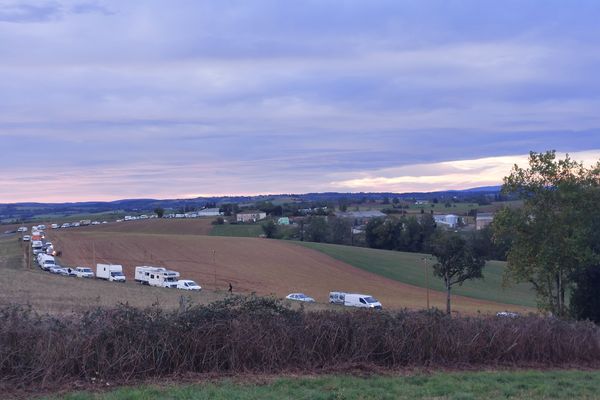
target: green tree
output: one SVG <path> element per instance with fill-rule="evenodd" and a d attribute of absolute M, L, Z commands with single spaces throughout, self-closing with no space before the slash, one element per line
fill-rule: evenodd
<path fill-rule="evenodd" d="M 159 217 L 157 218 L 162 218 L 164 214 L 164 209 L 160 207 L 158 207 L 154 209 L 154 213 Z"/>
<path fill-rule="evenodd" d="M 277 232 L 277 226 L 274 222 L 273 220 L 269 220 L 261 224 L 264 233 L 267 238 L 274 238 Z"/>
<path fill-rule="evenodd" d="M 507 258 L 506 280 L 519 282 L 531 282 L 536 292 L 539 308 L 561 316 L 566 316 L 565 294 L 572 284 L 574 274 L 584 266 L 594 264 L 599 260 L 600 218 L 600 163 L 589 169 L 567 156 L 563 159 L 557 159 L 554 150 L 544 153 L 530 153 L 529 167 L 525 169 L 515 165 L 510 175 L 504 178 L 503 193 L 515 195 L 524 201 L 521 209 L 505 208 L 496 214 L 493 225 L 495 242 L 510 239 L 511 245 Z"/>
<path fill-rule="evenodd" d="M 451 290 L 454 285 L 462 285 L 466 280 L 482 278 L 482 270 L 485 264 L 485 258 L 476 252 L 472 245 L 460 236 L 439 231 L 434 238 L 431 246 L 432 254 L 437 258 L 437 262 L 433 267 L 435 275 L 441 278 L 444 282 L 447 294 L 446 309 L 447 314 L 451 314 Z"/>
<path fill-rule="evenodd" d="M 314 242 L 326 242 L 329 235 L 329 227 L 324 217 L 311 217 L 305 229 L 306 240 Z"/>
<path fill-rule="evenodd" d="M 588 319 L 596 323 L 600 323 L 600 265 L 595 265 L 583 269 L 574 274 L 574 288 L 571 292 L 570 301 L 570 306 L 573 317 L 580 319 Z"/>
<path fill-rule="evenodd" d="M 335 218 L 331 224 L 331 242 L 338 244 L 349 244 L 351 241 L 352 229 L 352 225 L 351 221 L 345 218 Z"/>

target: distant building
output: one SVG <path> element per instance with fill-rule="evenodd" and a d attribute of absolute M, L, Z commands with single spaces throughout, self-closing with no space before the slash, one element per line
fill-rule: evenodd
<path fill-rule="evenodd" d="M 484 228 L 492 223 L 494 218 L 494 214 L 492 213 L 478 213 L 476 219 L 476 230 L 480 230 Z"/>
<path fill-rule="evenodd" d="M 199 217 L 212 216 L 219 216 L 224 214 L 221 212 L 219 212 L 219 208 L 206 208 L 204 209 L 197 212 L 197 213 Z"/>
<path fill-rule="evenodd" d="M 280 219 L 279 217 L 277 224 L 280 225 L 289 225 L 290 223 L 290 221 L 288 217 L 281 217 Z"/>
<path fill-rule="evenodd" d="M 458 224 L 461 218 L 456 215 L 452 214 L 447 214 L 449 215 L 435 215 L 433 216 L 436 223 L 439 224 L 446 226 L 449 228 L 455 228 Z"/>
<path fill-rule="evenodd" d="M 236 221 L 239 222 L 255 222 L 266 218 L 266 213 L 264 212 L 256 212 L 254 213 L 238 213 L 236 216 Z"/>
<path fill-rule="evenodd" d="M 380 211 L 375 210 L 373 211 L 359 211 L 337 212 L 335 216 L 342 218 L 368 219 L 373 218 L 386 217 L 386 215 Z"/>

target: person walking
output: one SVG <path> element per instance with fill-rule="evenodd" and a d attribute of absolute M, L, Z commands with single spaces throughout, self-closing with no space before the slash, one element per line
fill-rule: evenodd
<path fill-rule="evenodd" d="M 229 283 L 229 287 L 228 292 L 232 293 L 233 288 L 231 283 Z"/>

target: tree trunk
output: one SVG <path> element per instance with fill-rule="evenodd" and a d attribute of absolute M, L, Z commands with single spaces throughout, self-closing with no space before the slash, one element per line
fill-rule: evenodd
<path fill-rule="evenodd" d="M 449 285 L 446 286 L 447 291 L 446 308 L 446 313 L 449 315 L 451 315 L 451 286 Z"/>

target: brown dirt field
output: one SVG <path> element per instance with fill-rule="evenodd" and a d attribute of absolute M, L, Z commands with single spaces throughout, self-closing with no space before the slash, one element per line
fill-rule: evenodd
<path fill-rule="evenodd" d="M 195 280 L 202 286 L 209 289 L 225 290 L 230 281 L 237 293 L 256 293 L 262 295 L 273 294 L 281 298 L 291 292 L 303 292 L 324 303 L 328 302 L 328 293 L 335 290 L 373 294 L 388 308 L 425 308 L 426 289 L 405 284 L 364 271 L 334 259 L 320 252 L 277 240 L 183 235 L 166 235 L 125 233 L 70 231 L 53 231 L 51 239 L 63 253 L 61 263 L 68 265 L 93 265 L 94 248 L 97 262 L 109 262 L 123 265 L 128 279 L 133 280 L 135 266 L 142 265 L 162 266 L 179 271 L 182 277 Z M 511 310 L 522 312 L 533 311 L 526 308 L 453 295 L 453 308 L 457 311 L 469 313 Z M 431 305 L 445 309 L 445 296 L 442 292 L 431 291 Z"/>
<path fill-rule="evenodd" d="M 191 235 L 208 235 L 213 227 L 211 223 L 215 218 L 208 217 L 206 218 L 184 219 L 153 219 L 117 222 L 112 222 L 105 224 L 73 228 L 68 228 L 69 231 L 96 232 L 114 232 L 131 233 L 168 234 Z"/>

